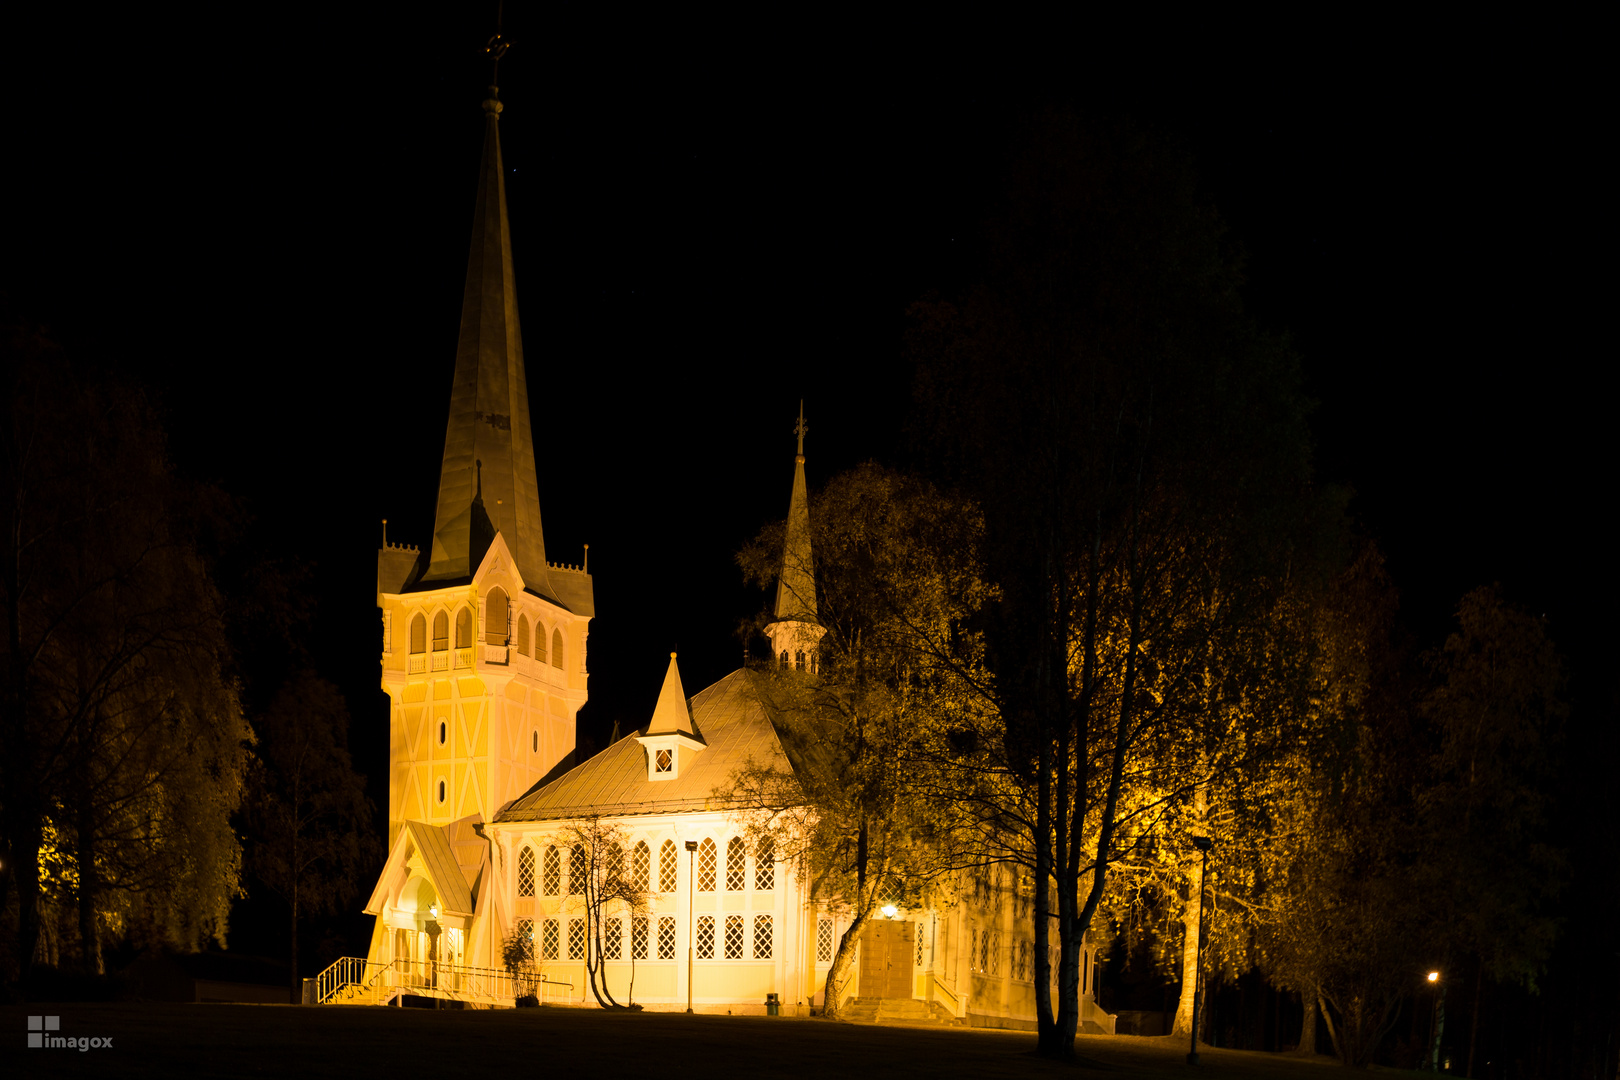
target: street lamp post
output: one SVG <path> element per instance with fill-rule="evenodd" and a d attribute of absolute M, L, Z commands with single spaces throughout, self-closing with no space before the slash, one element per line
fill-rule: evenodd
<path fill-rule="evenodd" d="M 699 846 L 696 841 L 686 840 L 684 845 L 689 854 L 689 922 L 688 945 L 688 1001 L 686 1011 L 689 1015 L 693 1013 L 693 987 L 695 939 L 694 935 L 695 917 L 694 913 L 695 903 L 695 854 Z"/>
<path fill-rule="evenodd" d="M 1430 1034 L 1431 1051 L 1429 1056 L 1428 1071 L 1438 1072 L 1441 1034 L 1443 1030 L 1443 1015 L 1442 1006 L 1445 987 L 1440 985 L 1440 971 L 1430 971 L 1427 976 L 1427 981 L 1434 987 L 1438 987 L 1439 993 L 1432 994 Z"/>
<path fill-rule="evenodd" d="M 1195 979 L 1192 1015 L 1190 1050 L 1187 1056 L 1187 1064 L 1194 1066 L 1200 1064 L 1197 1049 L 1202 961 L 1201 940 L 1195 943 Z M 1197 932 L 1201 939 L 1204 928 L 1204 890 L 1207 873 L 1208 854 L 1214 844 L 1208 836 L 1194 836 L 1191 841 L 1201 854 L 1201 866 Z"/>

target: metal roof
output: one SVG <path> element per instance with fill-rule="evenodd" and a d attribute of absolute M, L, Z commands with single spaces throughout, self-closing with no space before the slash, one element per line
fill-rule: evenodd
<path fill-rule="evenodd" d="M 692 718 L 708 747 L 684 761 L 678 776 L 671 780 L 649 781 L 644 748 L 634 737 L 625 737 L 562 776 L 515 801 L 496 815 L 497 822 L 566 820 L 585 817 L 657 814 L 733 808 L 739 804 L 732 785 L 733 771 L 749 762 L 791 771 L 780 740 L 752 684 L 760 676 L 741 668 L 693 697 L 690 704 Z"/>

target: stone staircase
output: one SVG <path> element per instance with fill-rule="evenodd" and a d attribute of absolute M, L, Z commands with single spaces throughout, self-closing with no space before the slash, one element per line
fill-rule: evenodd
<path fill-rule="evenodd" d="M 910 998 L 858 998 L 845 1005 L 842 1017 L 849 1022 L 871 1024 L 946 1026 L 962 1026 L 963 1021 L 951 1015 L 939 1002 L 927 1002 Z"/>

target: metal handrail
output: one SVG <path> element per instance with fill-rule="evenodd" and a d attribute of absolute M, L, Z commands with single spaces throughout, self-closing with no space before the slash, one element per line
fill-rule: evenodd
<path fill-rule="evenodd" d="M 317 1002 L 332 1004 L 352 989 L 344 1001 L 378 1004 L 400 992 L 485 1003 L 508 1002 L 531 993 L 544 1001 L 571 1000 L 573 985 L 570 981 L 556 980 L 540 972 L 520 972 L 516 976 L 505 970 L 450 964 L 432 960 L 371 961 L 348 956 L 335 961 L 317 977 Z"/>

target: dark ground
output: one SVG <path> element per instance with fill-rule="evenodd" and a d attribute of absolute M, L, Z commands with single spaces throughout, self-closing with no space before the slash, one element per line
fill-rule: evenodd
<path fill-rule="evenodd" d="M 610 1014 L 594 1010 L 554 1009 L 443 1012 L 355 1007 L 133 1004 L 66 1004 L 0 1007 L 0 1076 L 314 1077 L 520 1075 L 704 1077 L 747 1076 L 912 1076 L 1034 1077 L 1111 1075 L 1134 1079 L 1190 1075 L 1181 1039 L 1083 1035 L 1078 1041 L 1079 1064 L 1066 1066 L 1034 1057 L 1032 1033 L 861 1025 L 791 1018 L 695 1016 L 668 1013 Z M 1338 1067 L 1336 1061 L 1204 1048 L 1198 1076 L 1213 1079 L 1320 1080 Z M 112 1049 L 26 1049 L 26 1016 L 59 1010 L 63 1037 L 112 1037 Z"/>

